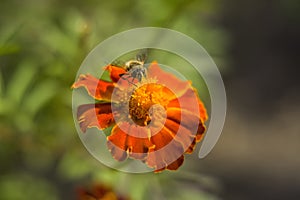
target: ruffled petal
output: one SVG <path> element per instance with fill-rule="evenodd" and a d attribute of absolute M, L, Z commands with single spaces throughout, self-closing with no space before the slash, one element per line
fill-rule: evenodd
<path fill-rule="evenodd" d="M 190 112 L 178 109 L 179 108 L 170 108 L 167 110 L 168 116 L 168 117 L 166 121 L 165 126 L 173 132 L 177 134 L 176 135 L 175 139 L 181 143 L 186 153 L 192 153 L 195 147 L 196 143 L 200 141 L 201 140 L 203 136 L 205 131 L 205 127 L 199 117 Z"/>
<path fill-rule="evenodd" d="M 167 169 L 170 170 L 176 170 L 183 164 L 184 160 L 184 156 L 182 154 L 179 158 L 167 166 Z M 156 170 L 156 172 L 159 172 L 159 170 Z"/>
<path fill-rule="evenodd" d="M 183 164 L 184 160 L 184 156 L 182 154 L 178 159 L 162 168 L 158 169 L 157 169 L 153 172 L 157 173 L 162 171 L 166 169 L 170 170 L 174 170 L 172 171 L 176 170 Z"/>
<path fill-rule="evenodd" d="M 203 103 L 198 96 L 196 92 L 193 88 L 190 87 L 184 94 L 176 99 L 171 100 L 168 105 L 167 107 L 174 107 L 182 109 L 180 110 L 185 110 L 196 113 L 195 112 L 195 111 L 199 113 L 200 114 L 200 118 L 204 123 L 208 118 L 206 110 Z"/>
<path fill-rule="evenodd" d="M 199 107 L 200 115 L 201 120 L 204 122 L 208 119 L 208 115 L 205 107 L 203 103 L 200 99 L 198 99 L 198 103 Z"/>
<path fill-rule="evenodd" d="M 104 68 L 104 69 L 108 71 L 109 71 L 110 75 L 110 79 L 115 83 L 118 82 L 122 75 L 122 74 L 126 73 L 125 69 L 123 68 L 111 65 L 109 65 Z"/>
<path fill-rule="evenodd" d="M 128 156 L 126 151 L 127 149 L 127 143 L 126 145 L 127 138 L 127 134 L 117 126 L 114 126 L 111 132 L 111 135 L 107 137 L 107 146 L 113 157 L 115 159 L 119 161 L 123 161 L 127 159 Z"/>
<path fill-rule="evenodd" d="M 195 105 L 199 105 L 198 109 L 200 113 L 201 119 L 204 123 L 208 118 L 206 110 L 196 91 L 191 85 L 192 84 L 188 81 L 183 81 L 179 79 L 175 76 L 162 70 L 159 66 L 157 62 L 152 62 L 148 70 L 148 76 L 152 78 L 156 78 L 157 79 L 157 83 L 165 85 L 165 91 L 164 89 L 165 96 L 168 96 L 170 101 L 168 107 L 180 107 L 181 109 L 185 109 L 194 111 L 195 109 Z M 175 97 L 173 92 L 175 92 L 176 96 Z"/>
<path fill-rule="evenodd" d="M 137 126 L 135 125 L 131 125 L 125 122 L 120 125 L 122 127 L 116 126 L 114 127 L 110 136 L 107 137 L 107 145 L 112 154 L 115 159 L 121 161 L 125 160 L 128 156 L 136 159 L 143 160 L 147 155 L 149 150 L 153 146 L 148 137 L 147 138 L 148 133 L 147 129 L 144 127 Z M 136 135 L 130 135 L 127 133 L 133 133 Z"/>
<path fill-rule="evenodd" d="M 196 143 L 200 142 L 202 139 L 204 135 L 205 129 L 206 131 L 206 127 L 202 124 L 198 126 L 197 132 L 193 141 L 188 148 L 185 153 L 191 154 L 194 151 Z"/>
<path fill-rule="evenodd" d="M 79 197 L 75 199 L 79 200 L 121 200 L 129 200 L 129 198 L 125 196 L 121 196 L 114 191 L 109 186 L 101 184 L 94 184 L 89 187 L 84 187 L 86 188 L 81 187 L 77 189 L 77 197 Z"/>
<path fill-rule="evenodd" d="M 186 110 L 179 107 L 168 107 L 166 111 L 167 117 L 165 121 L 164 126 L 162 130 L 151 137 L 151 141 L 155 146 L 155 148 L 151 149 L 148 157 L 146 160 L 147 165 L 155 169 L 155 173 L 166 169 L 173 170 L 177 170 L 182 164 L 184 160 L 183 153 L 192 153 L 195 147 L 196 143 L 200 141 L 205 131 L 205 127 L 202 122 L 199 115 L 191 111 Z"/>
<path fill-rule="evenodd" d="M 114 84 L 110 82 L 103 81 L 96 78 L 91 75 L 87 74 L 88 75 L 80 75 L 77 82 L 75 82 L 72 86 L 73 89 L 83 87 L 87 90 L 88 94 L 94 98 L 94 99 L 99 100 L 110 101 L 112 93 L 114 89 Z"/>
<path fill-rule="evenodd" d="M 148 70 L 148 77 L 150 78 L 154 78 L 156 79 L 158 84 L 162 84 L 165 85 L 166 88 L 168 88 L 174 92 L 175 92 L 176 96 L 182 96 L 190 86 L 190 82 L 188 81 L 182 81 L 172 74 L 164 71 L 160 68 L 157 62 L 152 62 L 149 67 Z M 172 97 L 174 96 L 169 96 Z"/>
<path fill-rule="evenodd" d="M 81 105 L 78 107 L 77 118 L 79 122 L 80 127 L 82 131 L 82 132 L 86 132 L 87 128 L 97 127 L 100 130 L 104 129 L 114 124 L 114 120 L 111 108 L 111 104 L 110 103 L 106 103 L 100 104 L 101 103 L 97 104 L 87 104 Z"/>
<path fill-rule="evenodd" d="M 183 126 L 182 126 L 176 122 L 169 119 L 167 119 L 165 125 L 165 127 L 171 131 L 173 134 L 174 132 L 174 137 L 173 139 L 175 140 L 181 145 L 183 150 L 186 151 L 191 144 L 195 137 L 192 132 Z M 166 144 L 167 146 L 167 143 Z"/>
<path fill-rule="evenodd" d="M 184 150 L 181 143 L 174 139 L 175 136 L 173 132 L 165 127 L 160 131 L 160 132 L 151 137 L 151 141 L 155 146 L 154 148 L 149 151 L 150 152 L 146 160 L 147 165 L 155 169 L 155 171 L 160 171 L 168 168 L 168 166 L 174 162 L 182 156 L 184 152 Z"/>
<path fill-rule="evenodd" d="M 131 125 L 130 129 L 130 133 L 134 133 L 134 135 L 128 135 L 127 140 L 127 142 L 129 157 L 137 159 L 144 160 L 147 155 L 148 155 L 149 149 L 154 148 L 152 143 L 151 143 L 149 138 L 146 136 L 148 136 L 148 132 L 147 128 L 139 126 L 133 125 Z"/>
<path fill-rule="evenodd" d="M 174 108 L 168 108 L 167 111 L 167 119 L 172 121 L 182 126 L 191 131 L 195 131 L 194 135 L 196 133 L 198 125 L 199 126 L 203 126 L 199 116 L 192 112 L 185 110 L 181 110 L 180 108 L 176 108 L 172 107 Z"/>
<path fill-rule="evenodd" d="M 110 72 L 110 78 L 114 83 L 118 83 L 114 86 L 116 86 L 121 89 L 125 89 L 134 85 L 138 83 L 139 81 L 130 75 L 124 68 L 118 67 L 111 65 L 109 65 L 104 68 L 104 69 Z"/>

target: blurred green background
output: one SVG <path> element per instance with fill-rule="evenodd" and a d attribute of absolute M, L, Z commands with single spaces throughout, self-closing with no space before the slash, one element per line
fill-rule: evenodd
<path fill-rule="evenodd" d="M 295 0 L 252 0 L 240 1 L 236 0 L 188 1 L 181 0 L 151 1 L 68 1 L 49 0 L 33 1 L 1 0 L 0 5 L 0 200 L 39 199 L 76 199 L 76 188 L 88 186 L 93 183 L 100 183 L 113 187 L 115 191 L 133 199 L 300 199 L 300 172 L 300 135 L 299 118 L 300 110 L 299 91 L 300 87 L 299 74 L 299 40 L 300 4 Z M 71 86 L 81 63 L 87 54 L 100 42 L 112 35 L 128 29 L 145 26 L 153 26 L 170 28 L 186 34 L 202 44 L 215 61 L 223 76 L 228 97 L 228 107 L 227 118 L 222 136 L 211 154 L 203 160 L 197 159 L 197 152 L 187 158 L 182 168 L 176 172 L 137 175 L 120 173 L 103 166 L 90 155 L 81 143 L 74 126 L 71 103 Z"/>

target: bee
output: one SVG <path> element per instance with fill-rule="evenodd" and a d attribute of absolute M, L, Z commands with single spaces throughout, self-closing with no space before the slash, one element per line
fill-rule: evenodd
<path fill-rule="evenodd" d="M 120 77 L 125 80 L 134 85 L 135 85 L 134 83 L 135 79 L 140 82 L 142 79 L 147 77 L 147 70 L 144 64 L 147 58 L 147 50 L 145 49 L 146 50 L 142 50 L 137 54 L 135 59 L 134 60 L 130 60 L 126 62 L 124 67 L 126 71 L 126 73 L 120 74 Z"/>

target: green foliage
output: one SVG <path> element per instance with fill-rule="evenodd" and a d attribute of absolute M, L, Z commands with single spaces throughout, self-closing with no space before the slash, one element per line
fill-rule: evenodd
<path fill-rule="evenodd" d="M 215 1 L 208 3 L 204 1 L 160 1 L 156 0 L 151 2 L 143 1 L 87 1 L 27 1 L 5 0 L 1 2 L 0 35 L 0 139 L 0 199 L 61 199 L 65 189 L 58 186 L 65 185 L 72 188 L 69 191 L 74 191 L 75 185 L 84 185 L 88 182 L 103 182 L 119 189 L 128 188 L 129 196 L 133 199 L 146 199 L 151 193 L 148 188 L 153 188 L 159 198 L 164 191 L 175 191 L 166 184 L 160 184 L 160 175 L 147 174 L 142 176 L 126 175 L 103 166 L 97 162 L 89 155 L 80 142 L 74 127 L 72 116 L 71 91 L 70 87 L 74 81 L 76 73 L 84 58 L 93 47 L 111 35 L 131 28 L 145 26 L 161 26 L 181 31 L 201 42 L 215 58 L 223 58 L 227 39 L 225 34 L 220 28 L 210 27 L 209 17 L 215 17 L 216 5 Z M 202 199 L 212 199 L 203 192 L 186 190 L 184 185 L 178 197 L 185 199 L 197 199 L 200 194 Z M 171 64 L 177 62 L 171 58 L 165 57 Z M 186 75 L 192 77 L 193 72 L 186 71 Z M 171 180 L 169 175 L 164 175 L 164 179 Z M 49 172 L 54 180 L 48 180 Z M 69 200 L 75 194 L 67 194 Z M 149 184 L 145 183 L 144 179 L 149 179 Z M 196 85 L 198 80 L 192 80 Z M 181 60 L 182 65 L 187 64 Z"/>
<path fill-rule="evenodd" d="M 12 199 L 20 200 L 37 199 L 51 200 L 55 200 L 59 199 L 57 193 L 53 187 L 53 185 L 51 185 L 46 181 L 48 180 L 43 180 L 37 177 L 33 177 L 27 174 L 16 174 L 12 175 L 8 175 L 1 177 L 0 182 L 0 198 L 9 200 Z"/>

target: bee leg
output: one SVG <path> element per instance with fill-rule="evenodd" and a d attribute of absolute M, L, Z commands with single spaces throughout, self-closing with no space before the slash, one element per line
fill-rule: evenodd
<path fill-rule="evenodd" d="M 141 81 L 144 75 L 143 76 L 143 72 L 140 72 L 138 75 L 138 80 Z"/>
<path fill-rule="evenodd" d="M 128 74 L 124 73 L 123 74 L 119 74 L 119 76 L 120 78 L 129 82 L 128 78 L 127 78 L 123 76 Z"/>
<path fill-rule="evenodd" d="M 130 83 L 136 87 L 138 86 L 133 82 L 135 78 L 133 76 L 131 82 L 128 83 Z"/>
<path fill-rule="evenodd" d="M 128 77 L 124 77 L 124 75 L 129 75 L 126 73 L 118 75 L 120 76 L 120 79 L 121 77 L 124 81 L 125 79 L 128 83 L 133 85 L 137 87 L 137 85 L 133 83 L 134 78 L 133 76 L 133 79 L 130 81 Z"/>
<path fill-rule="evenodd" d="M 124 75 L 127 73 L 123 73 L 125 74 L 119 74 L 120 78 L 124 80 L 127 80 L 129 83 L 128 78 L 124 77 Z"/>

